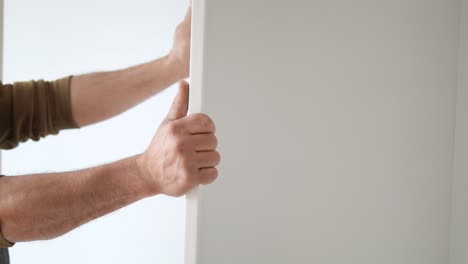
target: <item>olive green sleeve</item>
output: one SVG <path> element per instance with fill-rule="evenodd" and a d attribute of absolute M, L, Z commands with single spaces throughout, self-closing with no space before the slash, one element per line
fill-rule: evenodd
<path fill-rule="evenodd" d="M 16 147 L 20 142 L 24 142 L 31 139 L 36 141 L 48 135 L 57 134 L 60 130 L 78 127 L 72 115 L 70 91 L 71 76 L 66 78 L 61 79 L 51 82 L 41 80 L 37 81 L 21 82 L 14 83 L 13 85 L 0 83 L 0 149 L 10 149 Z"/>

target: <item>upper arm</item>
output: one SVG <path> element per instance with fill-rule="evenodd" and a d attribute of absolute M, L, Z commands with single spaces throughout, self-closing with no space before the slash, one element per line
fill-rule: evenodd
<path fill-rule="evenodd" d="M 15 147 L 21 142 L 27 141 L 28 139 L 37 140 L 51 134 L 56 134 L 63 129 L 77 127 L 72 115 L 70 95 L 70 77 L 51 82 L 43 81 L 16 82 L 12 85 L 8 84 L 4 85 L 0 83 L 0 148 L 5 149 L 10 149 Z"/>

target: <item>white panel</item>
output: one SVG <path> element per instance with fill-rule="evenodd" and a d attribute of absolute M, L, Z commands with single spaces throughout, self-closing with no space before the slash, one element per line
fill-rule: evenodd
<path fill-rule="evenodd" d="M 189 110 L 190 114 L 194 113 L 203 112 L 202 108 L 203 104 L 202 99 L 204 79 L 203 69 L 204 62 L 205 14 L 205 0 L 197 0 L 192 3 L 192 13 L 191 48 L 190 83 L 191 87 L 190 92 L 190 99 Z M 197 256 L 198 223 L 199 197 L 199 188 L 197 187 L 186 195 L 186 217 L 185 240 L 185 264 L 195 264 Z"/>
<path fill-rule="evenodd" d="M 456 123 L 455 146 L 454 172 L 453 181 L 452 228 L 451 229 L 451 264 L 464 264 L 468 263 L 468 51 L 467 47 L 468 43 L 468 0 L 462 0 L 462 14 L 460 30 L 459 68 L 459 82 L 457 100 L 457 116 Z"/>
<path fill-rule="evenodd" d="M 456 84 L 458 33 L 458 0 L 310 0 L 273 1 L 261 0 L 206 0 L 203 88 L 203 109 L 215 119 L 223 159 L 220 178 L 214 185 L 200 190 L 197 259 L 199 264 L 278 263 L 440 264 L 448 262 L 451 169 L 453 152 L 454 100 Z"/>

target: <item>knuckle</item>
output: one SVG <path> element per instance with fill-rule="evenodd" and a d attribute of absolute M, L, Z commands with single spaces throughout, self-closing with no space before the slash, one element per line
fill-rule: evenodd
<path fill-rule="evenodd" d="M 211 129 L 210 127 L 211 131 L 215 132 L 216 130 L 216 126 L 213 120 L 210 119 L 211 123 L 210 122 Z"/>
<path fill-rule="evenodd" d="M 213 142 L 214 148 L 217 148 L 219 143 L 218 139 L 214 134 L 213 137 Z"/>
<path fill-rule="evenodd" d="M 214 157 L 216 165 L 217 164 L 219 164 L 221 160 L 221 156 L 219 152 L 215 151 Z"/>
<path fill-rule="evenodd" d="M 190 158 L 190 154 L 194 149 L 194 144 L 186 137 L 176 137 L 174 140 L 174 147 L 177 152 L 185 157 Z"/>
<path fill-rule="evenodd" d="M 202 122 L 202 120 L 208 118 L 208 116 L 206 114 L 202 113 L 197 113 L 193 114 L 194 119 L 198 122 Z"/>
<path fill-rule="evenodd" d="M 183 167 L 184 171 L 183 175 L 184 174 L 185 175 L 189 174 L 190 169 L 193 165 L 193 161 L 189 158 L 187 157 L 183 157 L 181 160 L 181 166 Z"/>
<path fill-rule="evenodd" d="M 219 172 L 218 169 L 214 168 L 213 171 L 213 175 L 214 177 L 218 177 L 219 176 Z"/>
<path fill-rule="evenodd" d="M 175 139 L 174 137 L 174 148 L 176 152 L 176 153 L 181 154 L 185 153 L 186 148 L 186 144 L 180 137 L 176 137 Z"/>
<path fill-rule="evenodd" d="M 197 118 L 198 118 L 198 122 L 200 122 L 202 126 L 211 131 L 212 130 L 214 130 L 215 126 L 213 121 L 212 120 L 208 115 L 204 114 L 199 114 Z"/>
<path fill-rule="evenodd" d="M 209 171 L 209 176 L 212 177 L 216 177 L 218 176 L 218 172 L 217 168 L 211 168 Z"/>
<path fill-rule="evenodd" d="M 202 184 L 205 185 L 210 184 L 215 181 L 218 177 L 218 170 L 215 168 L 209 168 L 211 169 L 207 169 L 202 172 L 201 176 L 203 180 L 202 179 Z"/>

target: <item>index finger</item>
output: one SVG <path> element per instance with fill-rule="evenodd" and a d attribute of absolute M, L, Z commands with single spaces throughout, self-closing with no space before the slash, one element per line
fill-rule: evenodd
<path fill-rule="evenodd" d="M 190 21 L 192 16 L 192 2 L 191 0 L 187 11 L 185 16 L 185 20 Z"/>
<path fill-rule="evenodd" d="M 194 114 L 190 115 L 178 120 L 178 122 L 182 122 L 188 133 L 193 134 L 214 133 L 216 129 L 214 123 L 211 118 L 207 115 L 206 114 L 198 113 L 199 114 Z"/>

